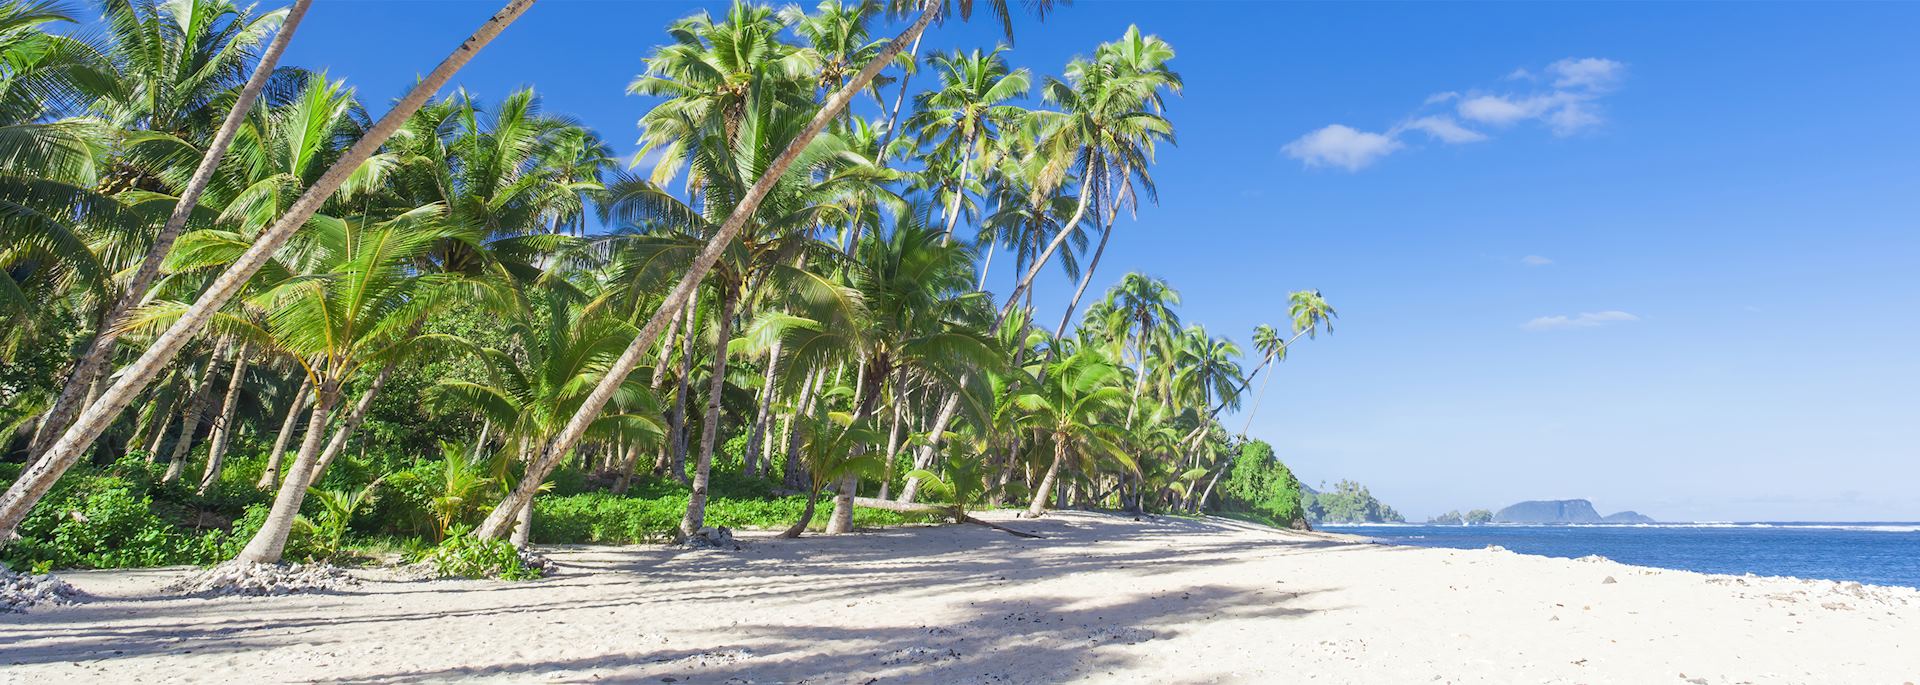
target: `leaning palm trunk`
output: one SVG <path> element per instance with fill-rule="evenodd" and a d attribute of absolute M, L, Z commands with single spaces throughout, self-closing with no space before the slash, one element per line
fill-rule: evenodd
<path fill-rule="evenodd" d="M 1050 492 L 1054 488 L 1059 472 L 1066 457 L 1067 448 L 1064 436 L 1056 435 L 1055 454 L 1048 468 L 1037 486 L 1033 491 L 1033 495 L 1030 505 L 1024 515 L 1028 518 L 1038 518 L 1046 510 Z"/>
<path fill-rule="evenodd" d="M 731 287 L 721 294 L 721 308 L 716 323 L 717 335 L 701 438 L 700 449 L 692 478 L 689 501 L 680 526 L 682 534 L 690 536 L 704 527 L 704 517 L 707 500 L 713 452 L 717 434 L 727 361 L 727 349 L 733 315 L 738 296 Z"/>
<path fill-rule="evenodd" d="M 256 484 L 256 488 L 264 490 L 277 485 L 285 451 L 291 436 L 297 428 L 299 419 L 313 388 L 312 377 L 306 377 L 292 399 L 292 403 L 290 407 L 268 456 L 268 462 L 260 479 Z"/>
<path fill-rule="evenodd" d="M 1121 190 L 1121 199 L 1116 199 L 1108 209 L 1107 218 L 1102 230 L 1102 236 L 1094 254 L 1082 275 L 1073 296 L 1054 333 L 1053 339 L 1057 340 L 1061 338 L 1078 305 L 1089 286 L 1102 258 L 1106 246 L 1112 236 L 1120 205 L 1129 191 L 1131 186 L 1123 186 Z M 1131 173 L 1131 165 L 1123 165 L 1120 177 L 1124 181 Z M 1057 347 L 1049 345 L 1046 362 L 1051 362 Z"/>
<path fill-rule="evenodd" d="M 686 312 L 681 343 L 681 351 L 674 407 L 669 417 L 667 449 L 671 450 L 670 468 L 672 477 L 682 483 L 688 482 L 685 460 L 686 453 L 687 403 L 694 357 L 694 337 L 693 332 L 697 308 L 690 303 L 685 308 Z"/>
<path fill-rule="evenodd" d="M 944 0 L 924 0 L 918 18 L 857 73 L 854 78 L 828 98 L 807 125 L 772 162 L 743 197 L 633 341 L 542 454 L 535 472 L 549 470 L 567 455 L 602 411 L 625 377 L 633 371 L 678 310 L 688 300 L 707 273 L 757 211 L 760 204 L 803 151 L 909 42 L 917 38 L 944 5 Z M 509 516 L 523 502 L 531 499 L 540 481 L 524 478 L 474 532 L 483 537 L 498 537 L 506 530 Z"/>
<path fill-rule="evenodd" d="M 313 0 L 296 0 L 218 129 L 166 222 L 156 236 L 124 291 L 102 315 L 92 340 L 70 373 L 67 384 L 51 408 L 30 449 L 32 463 L 44 455 L 54 436 L 63 434 L 79 411 L 93 402 L 82 403 L 80 393 L 99 380 L 121 331 L 117 327 L 120 320 L 143 298 L 157 276 L 162 262 L 179 236 L 183 233 L 187 222 L 257 97 L 274 71 L 279 59 Z"/>
<path fill-rule="evenodd" d="M 775 377 L 778 362 L 782 349 L 782 340 L 776 339 L 768 354 L 768 360 L 763 373 L 763 385 L 756 415 L 744 459 L 744 472 L 749 478 L 758 475 L 759 470 L 758 463 L 765 450 L 764 444 L 770 419 L 771 407 L 776 392 Z"/>
<path fill-rule="evenodd" d="M 216 421 L 210 443 L 208 461 L 196 493 L 204 497 L 219 478 L 226 453 L 236 427 L 235 422 L 238 400 L 241 392 L 248 363 L 249 346 L 243 343 L 236 355 L 228 388 L 224 397 L 220 414 Z"/>
<path fill-rule="evenodd" d="M 1189 512 L 1198 512 L 1204 507 L 1220 477 L 1230 468 L 1230 464 L 1216 469 L 1197 499 L 1193 500 L 1188 506 Z"/>
<path fill-rule="evenodd" d="M 326 430 L 326 425 L 341 392 L 337 381 L 325 380 L 316 387 L 317 399 L 300 449 L 281 483 L 273 504 L 262 526 L 233 561 L 245 563 L 276 563 L 280 561 L 288 538 L 308 488 Z"/>
<path fill-rule="evenodd" d="M 373 401 L 391 375 L 397 365 L 397 360 L 389 360 L 383 367 L 335 432 L 322 453 L 310 476 L 309 487 L 315 485 L 328 467 L 344 449 L 346 442 L 364 421 Z"/>
<path fill-rule="evenodd" d="M 226 342 L 223 338 L 215 347 L 208 359 L 199 381 L 193 386 L 192 395 L 181 418 L 181 433 L 175 443 L 165 472 L 160 482 L 171 483 L 179 479 L 189 458 L 193 439 L 211 404 L 213 385 L 221 357 L 225 354 Z"/>
<path fill-rule="evenodd" d="M 174 444 L 167 468 L 161 480 L 164 483 L 172 483 L 179 479 L 190 456 L 194 437 L 200 424 L 211 405 L 213 376 L 215 372 L 211 359 L 201 381 L 194 390 L 194 395 L 181 416 L 180 433 Z"/>
<path fill-rule="evenodd" d="M 66 470 L 72 466 L 110 424 L 199 331 L 217 311 L 227 303 L 265 262 L 330 199 L 340 186 L 473 56 L 530 7 L 535 0 L 512 0 L 473 33 L 358 140 L 264 232 L 135 362 L 127 367 L 118 381 L 76 418 L 72 424 L 0 498 L 0 545 L 11 539 L 20 522 Z M 285 535 L 272 548 L 272 558 L 277 560 Z M 604 395 L 594 407 L 596 415 L 607 399 Z M 296 500 L 304 496 L 303 487 L 294 493 Z M 611 396 L 612 388 L 607 386 L 605 396 Z"/>

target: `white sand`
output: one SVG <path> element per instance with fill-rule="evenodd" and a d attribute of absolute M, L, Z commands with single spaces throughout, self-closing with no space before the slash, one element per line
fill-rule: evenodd
<path fill-rule="evenodd" d="M 0 682 L 404 682 L 466 679 L 502 681 L 939 683 L 1128 682 L 1901 683 L 1920 679 L 1920 591 L 1817 582 L 1714 576 L 1480 550 L 1456 551 L 1355 544 L 1337 536 L 1288 534 L 1227 521 L 1151 520 L 1066 512 L 1014 525 L 1044 533 L 1046 540 L 1023 540 L 977 526 L 910 528 L 790 541 L 748 535 L 741 552 L 694 552 L 654 547 L 564 549 L 553 554 L 563 573 L 535 583 L 370 580 L 344 594 L 262 598 L 179 599 L 158 590 L 183 570 L 72 573 L 66 579 L 99 600 L 0 618 Z"/>

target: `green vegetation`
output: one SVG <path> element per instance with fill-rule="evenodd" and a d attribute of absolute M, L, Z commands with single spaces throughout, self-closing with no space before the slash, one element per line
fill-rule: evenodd
<path fill-rule="evenodd" d="M 1309 519 L 1315 523 L 1371 523 L 1404 522 L 1404 517 L 1390 507 L 1374 498 L 1364 486 L 1349 480 L 1338 481 L 1333 491 L 1308 494 L 1304 507 Z"/>
<path fill-rule="evenodd" d="M 1220 423 L 1249 387 L 1238 343 L 1179 316 L 1174 285 L 1136 272 L 1086 299 L 1123 208 L 1153 200 L 1156 151 L 1174 140 L 1174 48 L 1134 26 L 1047 75 L 996 49 L 922 55 L 910 46 L 941 11 L 968 17 L 972 2 L 820 3 L 813 12 L 745 3 L 675 22 L 632 83 L 647 169 L 629 174 L 599 133 L 544 109 L 537 90 L 432 97 L 463 61 L 435 70 L 388 112 L 327 75 L 259 61 L 288 14 L 208 0 L 108 4 L 99 44 L 84 43 L 59 5 L 0 0 L 0 204 L 0 354 L 0 456 L 7 464 L 0 532 L 9 564 L 85 567 L 428 555 L 449 575 L 527 576 L 509 550 L 540 542 L 659 542 L 713 525 L 813 530 L 815 509 L 831 496 L 824 532 L 924 520 L 922 498 L 946 518 L 1013 503 L 1036 517 L 1055 505 L 1185 513 L 1223 506 L 1285 524 L 1305 515 L 1380 516 L 1371 498 L 1300 498 L 1284 465 L 1249 453 Z M 1254 336 L 1266 370 L 1336 316 L 1316 290 L 1289 296 L 1289 335 L 1266 325 Z M 1076 287 L 1052 332 L 1032 322 L 1034 283 L 1049 271 Z M 891 94 L 896 104 L 871 120 L 848 111 L 848 101 Z M 906 27 L 891 39 L 872 31 L 890 18 Z"/>

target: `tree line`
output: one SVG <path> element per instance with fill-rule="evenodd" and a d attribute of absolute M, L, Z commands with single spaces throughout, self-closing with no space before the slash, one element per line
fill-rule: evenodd
<path fill-rule="evenodd" d="M 614 494 L 648 481 L 684 483 L 683 535 L 703 530 L 716 472 L 806 497 L 788 535 L 804 534 L 822 505 L 828 534 L 851 530 L 856 506 L 905 508 L 931 499 L 963 519 L 968 508 L 1018 503 L 1033 517 L 1059 505 L 1192 513 L 1211 501 L 1253 419 L 1233 435 L 1220 422 L 1265 371 L 1253 408 L 1293 343 L 1329 330 L 1337 313 L 1316 290 L 1290 293 L 1283 323 L 1253 331 L 1254 364 L 1234 341 L 1179 317 L 1180 294 L 1166 280 L 1131 272 L 1103 291 L 1092 288 L 1109 242 L 1141 204 L 1155 201 L 1155 153 L 1175 141 L 1170 107 L 1182 88 L 1171 45 L 1134 27 L 1049 76 L 1009 63 L 1004 48 L 921 54 L 922 31 L 975 10 L 967 0 L 824 1 L 810 11 L 737 2 L 718 17 L 700 11 L 670 25 L 627 90 L 654 103 L 639 119 L 644 166 L 626 166 L 594 130 L 547 110 L 530 87 L 490 102 L 461 90 L 437 95 L 467 60 L 534 4 L 512 1 L 378 117 L 341 81 L 277 61 L 311 2 L 265 12 L 219 0 L 102 0 L 99 36 L 69 30 L 78 13 L 56 2 L 0 2 L 0 318 L 0 442 L 23 467 L 0 500 L 0 545 L 73 466 L 139 457 L 207 495 L 239 459 L 260 459 L 257 488 L 273 495 L 236 561 L 278 563 L 297 524 L 332 516 L 343 532 L 358 500 L 339 493 L 307 501 L 329 470 L 383 449 L 446 462 L 449 493 L 460 465 L 492 464 L 498 487 L 454 497 L 440 531 L 527 543 L 536 497 L 562 467 L 594 474 Z M 1034 321 L 1033 282 L 1049 271 L 1075 285 L 1058 322 Z M 1012 33 L 1004 2 L 985 8 Z"/>

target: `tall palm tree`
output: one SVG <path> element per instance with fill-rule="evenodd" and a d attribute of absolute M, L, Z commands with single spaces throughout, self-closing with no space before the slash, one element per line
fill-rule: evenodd
<path fill-rule="evenodd" d="M 616 318 L 596 315 L 550 288 L 535 297 L 543 312 L 539 317 L 528 311 L 508 323 L 515 349 L 479 348 L 468 342 L 460 347 L 471 350 L 487 373 L 485 382 L 442 380 L 430 390 L 437 401 L 475 410 L 499 427 L 510 449 L 524 462 L 555 433 L 633 334 L 632 326 Z M 620 412 L 603 414 L 590 429 L 590 434 L 603 441 L 652 442 L 660 436 L 659 420 L 649 388 L 637 379 L 628 379 L 623 387 Z M 529 537 L 530 502 L 517 513 L 518 522 L 513 535 L 516 545 L 524 547 Z"/>
<path fill-rule="evenodd" d="M 974 4 L 972 0 L 890 0 L 889 8 L 896 12 L 915 12 L 915 19 L 839 89 L 826 99 L 798 135 L 790 139 L 785 150 L 773 158 L 750 189 L 739 200 L 703 250 L 662 301 L 634 341 L 615 364 L 611 374 L 619 377 L 632 372 L 712 267 L 758 211 L 760 205 L 815 138 L 835 120 L 857 94 L 866 90 L 874 79 L 906 45 L 915 42 L 932 20 L 951 5 L 963 20 L 969 18 Z M 613 394 L 614 387 L 604 380 L 542 456 L 542 461 L 552 461 L 567 453 Z M 1011 25 L 1006 13 L 1007 3 L 997 1 L 990 4 L 1010 33 Z M 1050 0 L 1034 0 L 1028 6 L 1041 15 L 1051 6 Z"/>
<path fill-rule="evenodd" d="M 953 196 L 945 210 L 945 239 L 950 241 L 960 213 L 960 206 L 974 162 L 990 149 L 1000 126 L 1015 122 L 1025 115 L 1025 110 L 1006 102 L 1025 96 L 1030 87 L 1031 77 L 1027 69 L 1010 69 L 1001 55 L 1005 48 L 999 47 L 990 52 L 953 53 L 933 56 L 929 61 L 939 74 L 941 82 L 937 89 L 923 94 L 916 100 L 916 111 L 907 124 L 920 132 L 921 143 L 932 143 L 935 153 L 957 157 L 956 176 L 952 188 Z"/>
<path fill-rule="evenodd" d="M 1147 164 L 1153 161 L 1156 141 L 1173 141 L 1173 126 L 1164 117 L 1163 91 L 1180 93 L 1182 79 L 1166 65 L 1175 55 L 1170 45 L 1156 36 L 1142 36 L 1137 26 L 1130 26 L 1119 41 L 1101 44 L 1092 63 L 1077 60 L 1068 67 L 1067 93 L 1048 85 L 1068 115 L 1050 123 L 1055 127 L 1044 135 L 1045 143 L 1055 149 L 1078 147 L 1089 160 L 1089 170 L 1100 169 L 1090 177 L 1098 182 L 1099 204 L 1107 209 L 1100 240 L 1054 334 L 1062 335 L 1102 258 L 1122 205 L 1135 196 L 1132 189 L 1136 179 L 1149 197 L 1156 195 Z"/>
<path fill-rule="evenodd" d="M 490 17 L 362 136 L 236 261 L 214 281 L 207 291 L 140 355 L 99 398 L 90 404 L 0 498 L 0 544 L 12 538 L 17 527 L 34 505 L 138 394 L 274 254 L 393 133 L 464 65 L 532 5 L 535 0 L 514 0 Z M 281 533 L 278 540 L 251 557 L 277 559 L 285 538 Z M 604 398 L 594 406 L 596 412 L 605 402 Z M 291 512 L 285 518 L 291 526 Z"/>
<path fill-rule="evenodd" d="M 1332 320 L 1338 316 L 1334 308 L 1327 303 L 1318 289 L 1293 292 L 1289 294 L 1289 312 L 1294 333 L 1292 337 L 1281 343 L 1278 333 L 1270 326 L 1263 324 L 1256 329 L 1254 343 L 1263 353 L 1263 362 L 1247 378 L 1247 382 L 1263 368 L 1283 360 L 1290 345 L 1304 335 L 1310 338 L 1315 337 L 1319 328 L 1324 326 L 1328 333 L 1332 332 Z M 1251 424 L 1274 374 L 1270 373 L 1263 383 L 1249 412 L 1240 434 L 1243 438 L 1250 430 Z"/>
<path fill-rule="evenodd" d="M 1149 354 L 1148 347 L 1168 330 L 1178 330 L 1179 317 L 1172 309 L 1180 303 L 1180 294 L 1163 280 L 1135 272 L 1126 275 L 1107 294 L 1106 302 L 1114 322 L 1108 332 L 1117 340 L 1124 339 L 1130 332 L 1134 340 L 1135 378 L 1125 425 L 1131 427 L 1137 414 L 1141 392 L 1146 383 Z"/>

